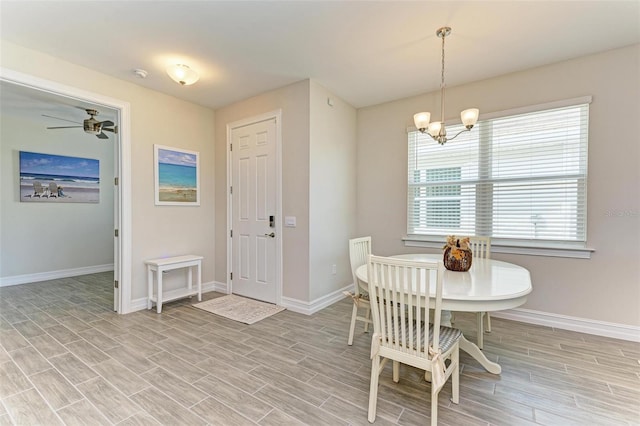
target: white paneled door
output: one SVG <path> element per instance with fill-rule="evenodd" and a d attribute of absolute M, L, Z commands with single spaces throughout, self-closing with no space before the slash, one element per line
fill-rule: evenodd
<path fill-rule="evenodd" d="M 266 120 L 231 129 L 231 195 L 232 203 L 231 240 L 232 252 L 231 270 L 232 293 L 272 303 L 277 303 L 276 260 L 276 253 L 279 228 L 276 218 L 276 163 L 276 118 Z"/>

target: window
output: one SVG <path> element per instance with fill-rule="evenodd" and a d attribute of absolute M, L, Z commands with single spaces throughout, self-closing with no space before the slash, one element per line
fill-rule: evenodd
<path fill-rule="evenodd" d="M 430 136 L 416 131 L 408 132 L 408 236 L 483 235 L 505 241 L 534 243 L 542 247 L 546 242 L 584 244 L 586 240 L 586 198 L 588 125 L 589 103 L 577 104 L 480 120 L 471 132 L 466 132 L 442 146 L 433 141 Z M 460 125 L 447 127 L 448 134 L 455 134 L 464 128 Z"/>

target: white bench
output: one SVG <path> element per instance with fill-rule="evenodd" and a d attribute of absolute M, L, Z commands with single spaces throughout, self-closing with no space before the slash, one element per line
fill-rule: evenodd
<path fill-rule="evenodd" d="M 158 313 L 161 313 L 163 302 L 166 302 L 186 297 L 197 295 L 199 301 L 201 301 L 202 288 L 201 265 L 203 257 L 196 255 L 185 255 L 173 257 L 153 259 L 145 261 L 147 268 L 148 294 L 148 299 L 147 308 L 151 309 L 155 301 Z M 163 293 L 162 278 L 162 274 L 166 271 L 173 270 L 182 268 L 188 268 L 188 278 L 187 287 L 178 289 Z M 193 267 L 196 267 L 196 289 L 193 288 Z M 154 281 L 157 282 L 157 291 L 154 295 Z M 155 271 L 156 279 L 155 281 L 153 277 Z"/>

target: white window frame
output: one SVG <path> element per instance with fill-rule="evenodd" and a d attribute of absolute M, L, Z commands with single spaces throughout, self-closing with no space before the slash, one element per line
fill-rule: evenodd
<path fill-rule="evenodd" d="M 586 247 L 586 242 L 535 240 L 517 240 L 492 238 L 492 253 L 502 253 L 559 257 L 582 258 L 589 258 L 594 249 Z M 481 115 L 480 120 L 481 121 L 559 108 L 591 103 L 591 96 L 581 97 L 502 111 Z M 416 247 L 441 248 L 447 236 L 437 235 L 428 235 L 408 234 L 403 239 L 405 246 Z M 418 131 L 415 127 L 408 127 L 406 133 Z M 409 197 L 407 188 L 405 194 Z M 408 208 L 409 198 L 406 203 Z M 454 140 L 447 143 L 455 143 Z M 407 211 L 407 222 L 409 211 Z"/>

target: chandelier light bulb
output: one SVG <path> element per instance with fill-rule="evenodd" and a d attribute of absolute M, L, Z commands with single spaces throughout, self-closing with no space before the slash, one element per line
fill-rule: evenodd
<path fill-rule="evenodd" d="M 430 119 L 430 115 L 432 115 L 428 112 L 421 112 L 414 115 L 414 121 L 416 128 L 421 129 L 426 129 L 429 125 Z"/>
<path fill-rule="evenodd" d="M 433 122 L 428 125 L 428 134 L 435 138 L 436 137 L 438 136 L 442 127 L 442 123 L 440 122 Z"/>
<path fill-rule="evenodd" d="M 479 114 L 479 109 L 475 108 L 471 108 L 465 110 L 461 112 L 461 120 L 465 127 L 469 128 L 469 129 L 474 126 L 477 122 Z"/>

